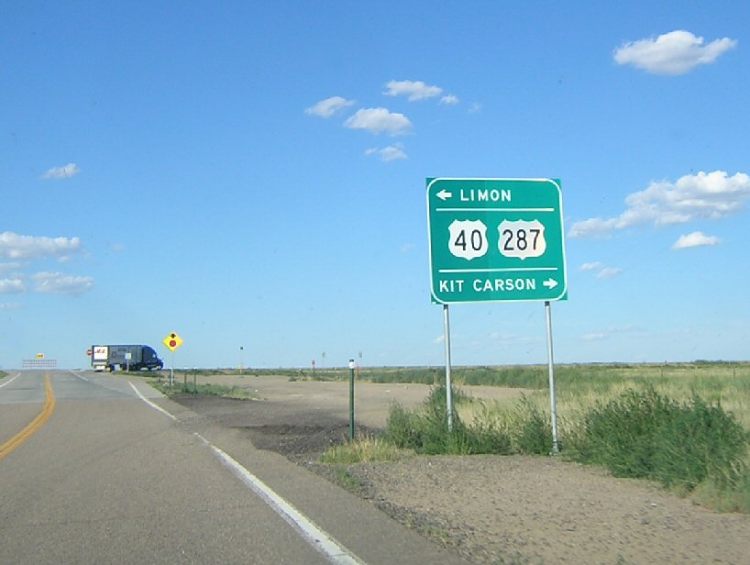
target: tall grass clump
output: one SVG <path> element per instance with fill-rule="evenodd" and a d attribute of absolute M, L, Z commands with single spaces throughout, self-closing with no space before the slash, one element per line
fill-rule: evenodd
<path fill-rule="evenodd" d="M 323 453 L 320 459 L 322 463 L 338 465 L 349 465 L 364 462 L 371 462 L 396 461 L 405 455 L 405 452 L 383 438 L 371 437 L 362 437 L 353 442 L 333 446 Z"/>
<path fill-rule="evenodd" d="M 385 438 L 400 448 L 411 449 L 420 454 L 467 454 L 490 453 L 509 453 L 511 449 L 510 437 L 498 422 L 490 419 L 482 419 L 475 425 L 466 425 L 455 410 L 452 415 L 452 427 L 448 428 L 446 393 L 446 387 L 434 387 L 425 401 L 418 409 L 411 411 L 396 403 L 391 407 L 386 427 Z M 452 389 L 453 398 L 457 404 L 468 401 L 466 396 L 458 390 Z"/>
<path fill-rule="evenodd" d="M 518 402 L 513 412 L 511 430 L 515 451 L 526 454 L 538 454 L 542 455 L 549 454 L 553 441 L 550 415 L 541 409 L 531 399 L 524 395 Z"/>
<path fill-rule="evenodd" d="M 725 412 L 719 403 L 709 404 L 695 395 L 689 401 L 680 403 L 660 394 L 651 387 L 644 390 L 628 390 L 606 404 L 598 403 L 585 414 L 579 428 L 569 437 L 571 458 L 581 462 L 604 465 L 616 476 L 653 479 L 668 487 L 678 487 L 689 492 L 708 478 L 722 488 L 735 487 L 745 474 L 744 459 L 747 453 L 749 436 L 733 416 Z"/>

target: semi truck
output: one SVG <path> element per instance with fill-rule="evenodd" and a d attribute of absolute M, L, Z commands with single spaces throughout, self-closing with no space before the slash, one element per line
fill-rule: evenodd
<path fill-rule="evenodd" d="M 150 370 L 161 370 L 163 367 L 163 362 L 158 357 L 155 351 L 152 347 L 145 345 L 95 345 L 91 347 L 91 366 L 96 371 L 113 371 L 118 367 L 121 371 L 126 369 L 137 371 L 144 369 Z"/>

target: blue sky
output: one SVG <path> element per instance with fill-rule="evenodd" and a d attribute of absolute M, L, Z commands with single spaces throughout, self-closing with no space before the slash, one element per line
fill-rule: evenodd
<path fill-rule="evenodd" d="M 431 303 L 424 179 L 428 177 L 557 178 L 562 182 L 569 299 L 552 306 L 556 360 L 562 362 L 748 359 L 750 312 L 747 299 L 750 180 L 748 167 L 750 6 L 745 2 L 571 2 L 270 2 L 111 2 L 5 3 L 0 26 L 0 188 L 3 200 L 0 234 L 0 367 L 11 368 L 40 352 L 69 368 L 87 365 L 86 349 L 93 343 L 149 343 L 170 360 L 160 340 L 174 330 L 185 340 L 173 359 L 177 367 L 345 365 L 351 356 L 368 365 L 440 365 L 443 359 L 442 308 Z M 545 312 L 541 303 L 468 304 L 451 308 L 453 359 L 456 364 L 545 363 Z"/>

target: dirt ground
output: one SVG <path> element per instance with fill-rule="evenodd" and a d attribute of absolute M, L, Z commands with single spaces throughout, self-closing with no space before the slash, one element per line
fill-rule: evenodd
<path fill-rule="evenodd" d="M 720 514 L 700 508 L 647 482 L 613 478 L 601 470 L 546 457 L 502 456 L 413 456 L 394 463 L 360 464 L 349 467 L 359 494 L 396 519 L 476 563 L 590 563 L 594 564 L 659 563 L 750 563 L 750 515 Z M 330 470 L 316 461 L 326 447 L 344 440 L 348 433 L 348 383 L 292 381 L 287 377 L 226 377 L 211 377 L 210 382 L 241 386 L 252 391 L 258 400 L 242 401 L 205 397 L 183 397 L 178 401 L 221 425 L 243 430 L 257 448 L 277 451 L 315 472 L 330 476 Z M 384 427 L 390 405 L 396 400 L 409 408 L 424 401 L 430 389 L 422 385 L 356 383 L 355 418 L 360 432 L 375 431 Z M 480 398 L 517 398 L 522 391 L 489 387 L 464 387 L 463 391 Z"/>

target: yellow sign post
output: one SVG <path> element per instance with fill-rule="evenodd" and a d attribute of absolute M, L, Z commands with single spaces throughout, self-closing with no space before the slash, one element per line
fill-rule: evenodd
<path fill-rule="evenodd" d="M 174 351 L 178 348 L 184 343 L 181 337 L 177 333 L 173 331 L 165 337 L 162 341 L 165 346 L 172 352 L 171 358 L 170 381 L 170 386 L 174 386 Z"/>

